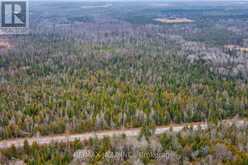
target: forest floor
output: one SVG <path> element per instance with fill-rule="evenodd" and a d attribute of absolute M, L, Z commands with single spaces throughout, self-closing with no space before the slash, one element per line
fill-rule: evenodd
<path fill-rule="evenodd" d="M 140 132 L 140 128 L 133 128 L 129 129 L 125 129 L 111 130 L 92 132 L 79 134 L 68 134 L 49 136 L 45 137 L 41 137 L 23 138 L 6 140 L 0 141 L 0 149 L 6 149 L 12 147 L 10 146 L 14 146 L 18 148 L 23 147 L 25 139 L 29 144 L 37 143 L 39 145 L 45 145 L 53 143 L 63 143 L 72 142 L 76 140 L 85 141 L 90 139 L 91 138 L 96 138 L 101 139 L 105 137 L 113 137 L 125 135 L 127 137 L 135 137 L 139 136 Z M 179 132 L 183 130 L 185 128 L 191 128 L 194 130 L 198 130 L 199 128 L 204 129 L 202 130 L 207 129 L 210 125 L 209 123 L 205 122 L 197 122 L 193 123 L 179 124 L 174 124 L 166 126 L 162 126 L 156 127 L 155 131 L 155 135 L 159 135 L 169 131 L 175 132 Z M 248 122 L 247 120 L 243 119 L 235 119 L 237 118 L 233 119 L 225 120 L 221 121 L 222 124 L 235 125 L 239 127 L 245 126 Z"/>

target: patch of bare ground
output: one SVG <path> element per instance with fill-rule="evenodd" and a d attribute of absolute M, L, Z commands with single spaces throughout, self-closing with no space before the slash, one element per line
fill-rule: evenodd
<path fill-rule="evenodd" d="M 0 40 L 0 50 L 5 49 L 9 49 L 10 47 L 10 43 L 8 41 L 4 40 Z"/>
<path fill-rule="evenodd" d="M 154 3 L 156 4 L 152 4 L 152 6 L 157 7 L 165 7 L 172 6 L 167 3 Z"/>
<path fill-rule="evenodd" d="M 248 48 L 246 47 L 241 47 L 237 45 L 224 45 L 224 50 L 229 51 L 238 51 L 242 53 L 248 53 Z"/>
<path fill-rule="evenodd" d="M 112 4 L 106 4 L 102 5 L 94 5 L 82 6 L 81 8 L 85 9 L 89 9 L 100 8 L 107 8 L 112 6 Z"/>
<path fill-rule="evenodd" d="M 194 21 L 190 19 L 184 18 L 171 18 L 173 19 L 169 18 L 157 18 L 153 20 L 164 24 L 178 24 L 189 23 L 193 23 Z"/>

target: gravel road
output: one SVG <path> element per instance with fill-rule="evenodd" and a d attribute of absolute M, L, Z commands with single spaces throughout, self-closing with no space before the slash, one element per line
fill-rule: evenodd
<path fill-rule="evenodd" d="M 129 137 L 133 137 L 138 136 L 140 132 L 140 128 L 135 128 L 131 129 L 124 129 L 105 131 L 94 132 L 79 134 L 68 135 L 64 134 L 65 135 L 59 135 L 43 137 L 23 138 L 17 139 L 13 139 L 0 141 L 0 149 L 5 149 L 10 147 L 13 145 L 18 148 L 23 146 L 25 139 L 30 144 L 34 143 L 35 142 L 39 145 L 44 145 L 56 142 L 57 143 L 61 143 L 72 142 L 76 140 L 85 141 L 85 140 L 89 140 L 91 138 L 97 137 L 100 139 L 107 136 L 108 137 L 120 136 L 124 134 Z M 200 126 L 203 130 L 208 128 L 208 123 L 204 122 L 199 122 L 197 123 L 190 123 L 178 125 L 172 125 L 161 127 L 157 127 L 155 131 L 156 136 L 157 135 L 170 131 L 176 132 L 180 132 L 183 128 L 191 126 L 193 130 L 197 130 Z M 221 121 L 224 123 L 222 124 L 227 124 L 231 125 L 234 124 L 239 127 L 246 125 L 248 122 L 245 120 L 241 120 L 233 119 L 231 120 L 227 120 Z"/>

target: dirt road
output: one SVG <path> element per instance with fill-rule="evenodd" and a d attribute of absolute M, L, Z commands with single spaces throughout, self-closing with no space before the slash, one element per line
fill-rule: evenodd
<path fill-rule="evenodd" d="M 116 136 L 120 136 L 124 134 L 129 137 L 133 137 L 138 136 L 140 132 L 140 128 L 136 128 L 132 129 L 124 129 L 107 131 L 93 132 L 80 134 L 68 135 L 59 135 L 44 137 L 25 138 L 6 140 L 0 141 L 0 149 L 5 149 L 10 147 L 13 145 L 16 147 L 22 147 L 26 139 L 29 144 L 31 144 L 35 142 L 39 145 L 43 145 L 53 143 L 55 142 L 60 143 L 72 142 L 76 140 L 85 141 L 85 140 L 89 140 L 91 138 L 97 137 L 100 139 L 107 136 L 110 137 Z M 190 123 L 178 125 L 172 125 L 161 127 L 157 127 L 155 133 L 157 135 L 170 131 L 177 132 L 181 131 L 183 128 L 187 127 L 192 126 L 193 130 L 197 130 L 200 126 L 203 130 L 208 128 L 208 123 L 204 122 L 200 122 L 198 123 Z M 224 125 L 225 124 L 231 125 L 234 124 L 239 127 L 246 125 L 248 122 L 245 120 L 237 120 L 231 119 L 233 120 L 226 120 L 222 121 Z"/>

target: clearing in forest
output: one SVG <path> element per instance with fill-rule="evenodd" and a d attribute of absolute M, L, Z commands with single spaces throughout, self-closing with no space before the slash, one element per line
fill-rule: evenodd
<path fill-rule="evenodd" d="M 157 18 L 153 20 L 155 21 L 166 24 L 174 24 L 189 23 L 193 23 L 194 21 L 190 19 L 184 18 L 171 18 L 173 19 L 169 18 Z"/>

